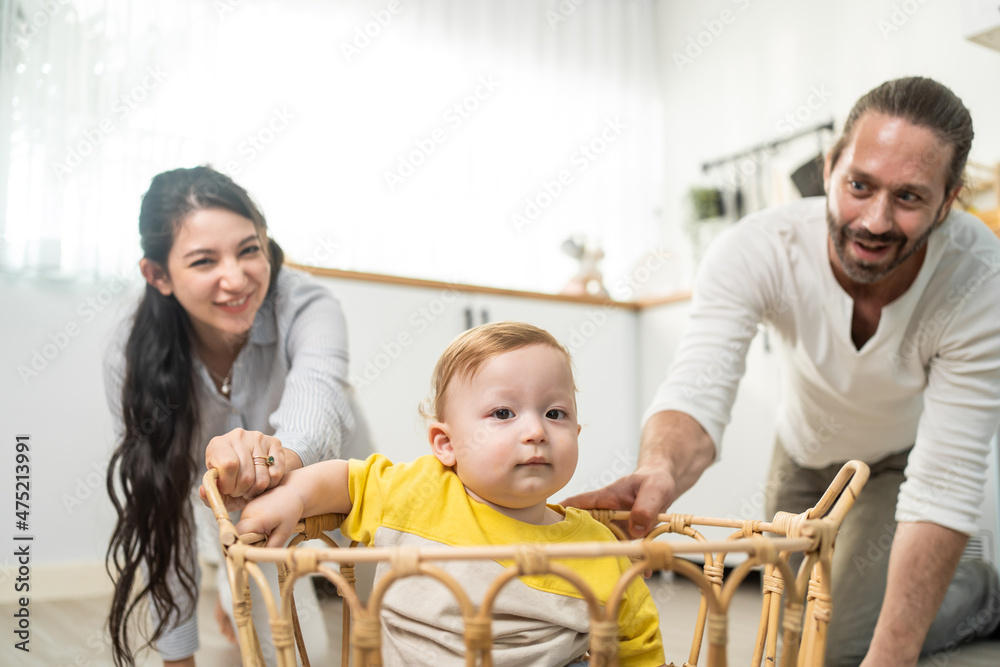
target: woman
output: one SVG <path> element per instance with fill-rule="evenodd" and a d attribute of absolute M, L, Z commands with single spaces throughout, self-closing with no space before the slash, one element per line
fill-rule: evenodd
<path fill-rule="evenodd" d="M 220 470 L 219 488 L 231 511 L 278 482 L 287 471 L 323 459 L 337 457 L 366 436 L 348 387 L 345 322 L 336 299 L 301 273 L 282 268 L 283 252 L 267 235 L 265 219 L 244 190 L 225 175 L 206 167 L 169 171 L 156 176 L 142 201 L 139 223 L 143 256 L 139 266 L 148 285 L 133 319 L 124 325 L 106 360 L 106 385 L 112 410 L 118 419 L 118 446 L 111 458 L 107 484 L 118 518 L 108 551 L 108 563 L 116 588 L 108 621 L 116 666 L 134 664 L 128 627 L 140 602 L 147 603 L 153 617 L 151 640 L 167 665 L 193 665 L 198 639 L 195 613 L 199 582 L 193 497 L 205 465 Z"/>

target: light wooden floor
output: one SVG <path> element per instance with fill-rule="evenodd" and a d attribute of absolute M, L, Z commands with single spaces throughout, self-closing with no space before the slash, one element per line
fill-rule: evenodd
<path fill-rule="evenodd" d="M 102 597 L 68 602 L 34 604 L 31 608 L 31 653 L 14 650 L 11 629 L 13 606 L 0 606 L 0 638 L 0 665 L 23 665 L 45 667 L 100 667 L 111 665 L 110 652 L 102 629 L 108 601 Z M 682 665 L 687 658 L 698 602 L 697 589 L 681 577 L 674 580 L 655 578 L 648 581 L 661 615 L 661 627 L 668 660 Z M 754 582 L 747 582 L 734 598 L 730 621 L 728 658 L 731 665 L 748 665 L 752 654 L 756 625 L 760 610 L 759 586 Z M 213 616 L 214 592 L 206 591 L 200 600 L 199 617 L 201 632 L 201 648 L 196 657 L 199 667 L 240 667 L 238 649 L 227 644 L 217 632 Z M 919 663 L 920 667 L 995 667 L 1000 664 L 1000 642 L 980 642 L 959 648 L 953 654 L 926 657 Z M 331 640 L 339 643 L 341 617 L 339 600 L 325 599 L 322 605 Z M 162 665 L 156 654 L 146 653 L 137 663 L 142 667 Z M 704 654 L 698 663 L 705 664 Z"/>

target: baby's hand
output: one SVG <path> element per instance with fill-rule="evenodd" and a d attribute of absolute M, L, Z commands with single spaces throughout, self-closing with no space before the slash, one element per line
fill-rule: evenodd
<path fill-rule="evenodd" d="M 282 478 L 279 484 L 270 490 L 252 499 L 243 509 L 241 519 L 236 527 L 238 534 L 261 533 L 268 536 L 266 546 L 283 546 L 291 535 L 295 525 L 302 517 L 330 513 L 343 513 L 351 511 L 352 505 L 348 489 L 348 462 L 341 460 L 328 460 L 291 471 Z"/>
<path fill-rule="evenodd" d="M 249 502 L 242 511 L 241 518 L 236 527 L 237 532 L 241 535 L 249 533 L 259 533 L 267 536 L 266 547 L 282 547 L 288 541 L 297 522 L 301 519 L 304 509 L 302 499 L 291 486 L 282 484 L 258 496 Z"/>

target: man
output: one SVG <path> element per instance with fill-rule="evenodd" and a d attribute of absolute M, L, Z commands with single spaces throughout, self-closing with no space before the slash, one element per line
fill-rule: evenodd
<path fill-rule="evenodd" d="M 970 113 L 949 89 L 927 78 L 907 78 L 884 83 L 858 100 L 824 166 L 826 198 L 807 199 L 751 216 L 717 241 L 700 267 L 690 323 L 676 360 L 645 418 L 637 470 L 603 489 L 566 501 L 579 506 L 632 508 L 631 535 L 638 536 L 714 462 L 757 322 L 765 321 L 773 329 L 785 359 L 786 391 L 777 418 L 768 510 L 803 511 L 815 503 L 844 461 L 855 458 L 871 465 L 872 477 L 843 525 L 835 551 L 833 613 L 828 639 L 827 665 L 914 666 L 921 651 L 939 650 L 994 631 L 1000 622 L 1000 589 L 995 571 L 983 561 L 959 561 L 970 534 L 975 532 L 985 482 L 987 453 L 1000 413 L 1000 242 L 978 219 L 952 210 L 973 136 Z M 890 553 L 873 553 L 872 545 L 885 544 L 892 538 Z"/>

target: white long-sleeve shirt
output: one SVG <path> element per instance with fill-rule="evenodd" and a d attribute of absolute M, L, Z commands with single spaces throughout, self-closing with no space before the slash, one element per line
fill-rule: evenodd
<path fill-rule="evenodd" d="M 356 419 L 357 412 L 348 383 L 348 360 L 346 326 L 340 305 L 328 290 L 311 280 L 305 273 L 282 267 L 275 286 L 256 315 L 248 340 L 235 359 L 229 401 L 220 396 L 204 364 L 194 357 L 195 393 L 199 419 L 190 445 L 195 460 L 203 460 L 209 439 L 240 427 L 277 437 L 284 447 L 298 454 L 304 465 L 340 456 L 342 450 L 364 450 L 368 447 L 356 444 L 359 438 L 368 438 L 363 424 Z M 155 646 L 165 660 L 176 660 L 192 655 L 199 646 L 194 600 L 185 600 L 180 583 L 171 578 L 171 587 L 182 609 L 180 621 L 168 628 Z M 119 440 L 123 432 L 121 398 L 125 369 L 124 349 L 131 327 L 131 321 L 124 322 L 109 349 L 105 362 L 105 389 Z M 197 575 L 196 551 L 191 544 L 189 565 Z M 196 474 L 194 489 L 201 483 L 201 476 Z"/>
<path fill-rule="evenodd" d="M 929 238 L 924 262 L 911 288 L 883 309 L 876 333 L 858 351 L 851 338 L 854 303 L 835 278 L 829 261 L 825 198 L 812 198 L 760 212 L 742 221 L 715 242 L 698 270 L 691 317 L 676 359 L 644 419 L 661 410 L 685 411 L 703 426 L 718 448 L 744 370 L 745 353 L 761 321 L 773 328 L 783 359 L 784 389 L 776 420 L 776 434 L 792 459 L 804 467 L 817 468 L 852 459 L 873 462 L 912 447 L 896 510 L 897 521 L 929 521 L 969 534 L 975 533 L 985 482 L 988 449 L 1000 415 L 1000 241 L 979 219 L 956 210 Z"/>

